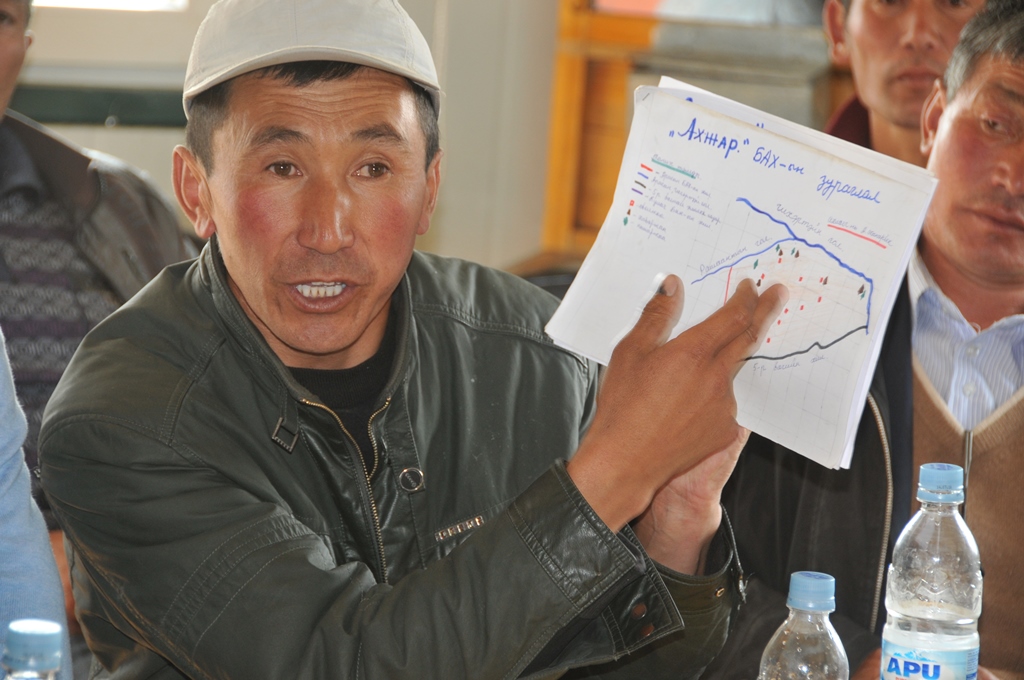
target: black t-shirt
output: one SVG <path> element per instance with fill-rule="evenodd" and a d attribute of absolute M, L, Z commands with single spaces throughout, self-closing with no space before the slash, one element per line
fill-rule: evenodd
<path fill-rule="evenodd" d="M 389 377 L 396 348 L 394 313 L 390 315 L 382 342 L 376 354 L 366 361 L 352 368 L 335 370 L 311 369 L 289 367 L 298 382 L 315 395 L 338 416 L 358 446 L 368 473 L 371 477 L 375 474 L 374 451 L 369 432 L 369 422 Z"/>

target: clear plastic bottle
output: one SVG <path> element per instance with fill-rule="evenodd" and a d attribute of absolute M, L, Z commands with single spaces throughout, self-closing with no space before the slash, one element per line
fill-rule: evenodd
<path fill-rule="evenodd" d="M 977 623 L 982 607 L 982 576 L 977 544 L 957 508 L 964 501 L 963 468 L 947 464 L 926 464 L 921 467 L 918 495 L 921 507 L 898 537 L 889 571 L 886 595 L 887 622 L 883 630 L 881 675 L 886 680 L 973 680 L 977 675 L 979 643 Z"/>
<path fill-rule="evenodd" d="M 38 619 L 19 619 L 9 624 L 6 636 L 2 664 L 6 672 L 5 680 L 54 680 L 61 664 L 63 629 L 60 624 L 50 621 Z"/>
<path fill-rule="evenodd" d="M 761 661 L 759 680 L 849 680 L 849 663 L 843 646 L 829 620 L 829 613 L 835 610 L 835 581 L 832 576 L 816 572 L 805 571 L 792 573 L 787 604 L 791 612 L 764 650 Z"/>

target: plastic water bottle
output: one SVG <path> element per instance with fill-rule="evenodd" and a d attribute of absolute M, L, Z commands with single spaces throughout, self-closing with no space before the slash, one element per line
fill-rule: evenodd
<path fill-rule="evenodd" d="M 927 464 L 921 467 L 918 494 L 921 508 L 898 537 L 889 571 L 885 603 L 888 614 L 883 636 L 881 673 L 884 680 L 973 680 L 977 677 L 979 642 L 977 623 L 982 607 L 982 577 L 977 544 L 957 508 L 964 500 L 963 469 L 957 465 Z"/>
<path fill-rule="evenodd" d="M 63 630 L 60 624 L 51 621 L 36 619 L 20 619 L 10 623 L 7 631 L 2 664 L 6 672 L 5 679 L 10 680 L 54 680 L 61 665 Z"/>
<path fill-rule="evenodd" d="M 761 661 L 759 680 L 849 680 L 849 663 L 841 642 L 829 619 L 829 613 L 835 610 L 835 581 L 832 576 L 816 572 L 805 571 L 792 573 L 787 604 L 791 612 L 764 650 Z"/>

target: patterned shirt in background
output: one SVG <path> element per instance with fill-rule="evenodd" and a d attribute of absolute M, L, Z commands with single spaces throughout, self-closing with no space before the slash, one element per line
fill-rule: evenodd
<path fill-rule="evenodd" d="M 6 338 L 17 394 L 28 420 L 28 434 L 24 446 L 27 465 L 33 473 L 33 494 L 40 505 L 51 529 L 56 526 L 38 486 L 37 441 L 44 408 L 72 355 L 87 332 L 118 307 L 122 302 L 100 273 L 90 264 L 75 245 L 73 224 L 64 207 L 50 197 L 29 156 L 14 135 L 0 126 L 0 157 L 4 166 L 0 171 L 0 325 Z"/>
<path fill-rule="evenodd" d="M 913 337 L 914 353 L 932 384 L 945 401 L 951 413 L 965 430 L 972 430 L 1013 396 L 1024 384 L 1024 315 L 1018 314 L 1003 318 L 983 331 L 976 330 L 965 318 L 953 302 L 943 294 L 931 276 L 919 255 L 915 251 L 908 273 L 908 283 L 914 316 Z"/>

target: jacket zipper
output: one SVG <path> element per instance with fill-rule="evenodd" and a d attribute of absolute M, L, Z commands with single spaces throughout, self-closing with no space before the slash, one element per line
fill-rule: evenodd
<path fill-rule="evenodd" d="M 340 428 L 353 444 L 358 454 L 358 458 L 364 474 L 368 498 L 374 525 L 374 530 L 381 572 L 381 579 L 384 584 L 388 584 L 387 566 L 378 508 L 373 493 L 371 483 L 371 472 L 367 470 L 359 445 L 347 429 L 338 415 L 326 405 L 302 399 L 303 404 L 324 410 L 333 416 Z M 368 428 L 372 426 L 373 419 L 382 412 L 390 405 L 390 396 L 381 408 L 372 414 L 369 420 Z M 378 453 L 376 443 L 371 430 L 370 439 L 373 446 L 374 462 L 374 471 L 376 471 L 378 460 Z"/>
<path fill-rule="evenodd" d="M 371 479 L 378 469 L 379 463 L 379 455 L 377 443 L 372 430 L 372 424 L 375 418 L 381 413 L 388 408 L 392 397 L 388 397 L 382 406 L 370 416 L 367 426 L 368 437 L 372 447 L 373 457 L 373 467 L 368 475 L 368 479 Z"/>
<path fill-rule="evenodd" d="M 885 561 L 891 529 L 891 520 L 893 508 L 893 478 L 890 447 L 884 429 L 884 425 L 878 405 L 873 396 L 869 392 L 867 400 L 872 411 L 880 437 L 885 458 L 887 487 L 886 506 L 886 511 L 882 544 L 876 581 L 875 593 L 870 623 L 873 629 L 878 616 L 885 573 Z"/>

